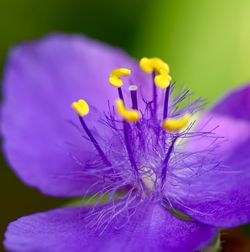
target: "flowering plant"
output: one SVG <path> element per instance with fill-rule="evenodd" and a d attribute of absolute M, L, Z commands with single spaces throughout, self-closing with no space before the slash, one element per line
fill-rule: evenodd
<path fill-rule="evenodd" d="M 194 251 L 206 248 L 216 237 L 220 228 L 229 228 L 247 223 L 250 219 L 250 179 L 249 153 L 250 139 L 248 131 L 250 115 L 250 87 L 246 86 L 229 94 L 196 122 L 195 115 L 202 108 L 204 101 L 200 99 L 192 100 L 189 90 L 183 90 L 175 95 L 173 91 L 176 84 L 171 81 L 169 66 L 158 58 L 143 58 L 138 64 L 121 51 L 80 36 L 68 36 L 56 34 L 37 42 L 24 44 L 15 48 L 11 53 L 7 63 L 4 81 L 4 99 L 1 125 L 5 154 L 11 166 L 22 181 L 48 195 L 62 197 L 89 197 L 83 206 L 62 208 L 21 218 L 10 224 L 6 232 L 5 247 L 11 251 L 139 251 Z M 94 205 L 86 204 L 94 198 Z"/>

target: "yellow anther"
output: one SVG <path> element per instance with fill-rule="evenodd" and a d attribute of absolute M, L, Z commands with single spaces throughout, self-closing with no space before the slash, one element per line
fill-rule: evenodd
<path fill-rule="evenodd" d="M 72 105 L 73 110 L 75 110 L 78 115 L 82 117 L 88 114 L 89 112 L 89 107 L 86 101 L 85 101 L 81 99 L 76 102 L 73 102 Z"/>
<path fill-rule="evenodd" d="M 155 76 L 154 81 L 156 86 L 162 89 L 166 88 L 170 85 L 171 77 L 171 76 L 167 74 L 165 70 L 161 69 L 158 75 Z"/>
<path fill-rule="evenodd" d="M 149 73 L 156 72 L 156 75 L 154 81 L 156 86 L 163 89 L 168 87 L 170 84 L 171 78 L 169 74 L 169 66 L 165 62 L 158 58 L 142 58 L 139 63 L 140 67 L 144 72 Z"/>
<path fill-rule="evenodd" d="M 191 118 L 192 117 L 188 114 L 187 114 L 182 117 L 178 119 L 174 119 L 168 118 L 170 119 L 165 119 L 163 123 L 163 129 L 167 131 L 179 131 L 187 126 Z"/>
<path fill-rule="evenodd" d="M 151 73 L 154 71 L 154 68 L 150 59 L 146 58 L 142 58 L 139 63 L 141 69 L 145 72 L 150 74 Z"/>
<path fill-rule="evenodd" d="M 118 88 L 122 87 L 123 83 L 121 79 L 119 78 L 124 77 L 130 76 L 131 72 L 129 69 L 125 68 L 118 68 L 120 69 L 116 69 L 111 72 L 109 79 L 110 84 L 115 87 Z"/>
<path fill-rule="evenodd" d="M 124 105 L 124 102 L 120 99 L 119 98 L 116 102 L 116 108 L 118 113 L 125 121 L 133 123 L 133 122 L 137 122 L 140 118 L 140 115 L 138 111 L 136 110 L 127 110 Z"/>
<path fill-rule="evenodd" d="M 141 69 L 145 72 L 150 74 L 151 73 L 154 71 L 156 71 L 159 75 L 160 70 L 163 69 L 168 74 L 170 70 L 168 64 L 163 61 L 159 58 L 142 58 L 139 63 Z"/>

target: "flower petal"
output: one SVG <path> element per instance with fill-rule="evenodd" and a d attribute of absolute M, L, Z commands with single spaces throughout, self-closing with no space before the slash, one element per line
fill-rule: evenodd
<path fill-rule="evenodd" d="M 1 126 L 4 139 L 4 150 L 11 166 L 20 178 L 26 183 L 39 189 L 44 193 L 54 196 L 76 196 L 83 195 L 93 182 L 95 178 L 88 178 L 83 174 L 88 162 L 96 158 L 97 154 L 93 144 L 86 140 L 77 116 L 71 108 L 71 103 L 81 98 L 85 99 L 89 104 L 94 106 L 86 117 L 87 124 L 92 130 L 99 141 L 109 135 L 108 127 L 98 121 L 102 120 L 100 113 L 108 110 L 108 101 L 112 103 L 117 97 L 117 90 L 109 86 L 108 79 L 110 71 L 118 67 L 131 67 L 135 64 L 123 52 L 80 36 L 57 35 L 49 36 L 40 41 L 26 44 L 19 46 L 12 51 L 6 67 L 4 83 L 4 103 L 2 109 L 2 119 Z M 135 77 L 140 81 L 140 74 L 135 73 Z"/>
<path fill-rule="evenodd" d="M 203 117 L 200 125 L 204 125 L 203 130 L 209 131 L 217 125 L 220 126 L 213 132 L 214 137 L 221 136 L 225 138 L 219 140 L 220 144 L 216 147 L 213 139 L 205 138 L 196 142 L 191 139 L 186 153 L 193 153 L 185 160 L 183 160 L 183 168 L 179 174 L 179 181 L 177 182 L 175 177 L 175 182 L 170 178 L 168 187 L 166 190 L 168 198 L 174 206 L 200 222 L 219 227 L 228 228 L 245 224 L 250 222 L 250 159 L 249 155 L 250 151 L 250 135 L 249 131 L 250 123 L 250 87 L 249 85 L 229 94 L 207 114 Z M 196 155 L 200 159 L 198 161 L 191 157 Z M 209 145 L 211 146 L 210 151 L 206 151 Z M 210 121 L 206 125 L 204 121 Z M 198 132 L 202 127 L 198 127 Z"/>
<path fill-rule="evenodd" d="M 191 222 L 187 222 L 176 219 L 160 206 L 151 207 L 143 209 L 131 217 L 128 223 L 122 228 L 115 227 L 113 223 L 101 234 L 95 229 L 89 227 L 84 218 L 88 212 L 88 208 L 72 208 L 56 210 L 24 217 L 10 224 L 6 233 L 5 247 L 11 251 L 49 251 L 53 252 L 60 251 L 101 251 L 106 252 L 115 251 L 119 252 L 130 251 L 179 251 L 188 252 L 195 251 L 204 247 L 216 236 L 216 229 Z"/>
<path fill-rule="evenodd" d="M 225 116 L 231 117 L 232 118 L 239 119 L 247 121 L 250 121 L 250 113 L 249 115 L 250 107 L 250 103 L 249 99 L 250 95 L 250 86 L 249 84 L 235 90 L 224 97 L 211 111 L 213 113 L 219 114 Z"/>
<path fill-rule="evenodd" d="M 237 145 L 243 143 L 246 139 L 250 138 L 250 132 L 248 129 L 250 125 L 250 85 L 247 85 L 227 94 L 221 101 L 220 101 L 209 111 L 202 116 L 199 121 L 196 131 L 199 132 L 205 131 L 213 133 L 214 137 L 217 136 L 221 138 L 223 137 L 223 141 L 220 141 L 220 145 L 216 149 L 217 154 L 222 154 L 231 150 Z M 196 142 L 190 142 L 189 150 L 198 150 L 206 149 L 211 143 L 211 139 L 203 137 Z"/>

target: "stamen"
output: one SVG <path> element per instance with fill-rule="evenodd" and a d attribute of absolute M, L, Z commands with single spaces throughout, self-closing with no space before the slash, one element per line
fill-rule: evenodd
<path fill-rule="evenodd" d="M 114 70 L 113 70 L 110 75 L 109 80 L 110 84 L 114 87 L 119 88 L 121 88 L 123 84 L 123 80 L 122 82 L 121 77 L 125 77 L 130 76 L 131 72 L 129 69 L 125 68 L 119 68 Z"/>
<path fill-rule="evenodd" d="M 103 161 L 107 166 L 113 166 L 107 158 L 100 146 L 96 140 L 87 126 L 83 118 L 83 117 L 89 113 L 89 107 L 86 101 L 85 101 L 81 99 L 77 102 L 73 102 L 72 105 L 72 107 L 76 112 L 79 116 L 79 121 L 80 119 L 81 124 L 87 135 L 91 141 L 94 145 L 96 149 Z"/>
<path fill-rule="evenodd" d="M 170 119 L 165 119 L 162 126 L 164 130 L 169 131 L 179 131 L 187 126 L 190 120 L 191 116 L 188 114 L 187 114 L 182 117 L 178 119 L 168 118 Z"/>
<path fill-rule="evenodd" d="M 125 103 L 123 95 L 122 90 L 121 88 L 118 88 L 118 94 L 120 99 Z"/>
<path fill-rule="evenodd" d="M 123 100 L 119 99 L 116 102 L 116 108 L 119 115 L 126 121 L 130 123 L 132 123 L 136 122 L 140 119 L 140 115 L 138 111 L 134 109 L 132 110 L 128 110 L 125 108 Z"/>
<path fill-rule="evenodd" d="M 138 111 L 134 109 L 132 110 L 127 110 L 125 107 L 124 102 L 122 99 L 118 99 L 116 102 L 116 108 L 119 115 L 124 119 L 123 124 L 123 128 L 124 134 L 125 144 L 130 162 L 133 169 L 138 173 L 138 170 L 136 162 L 134 158 L 133 152 L 130 144 L 129 133 L 131 129 L 129 124 L 127 123 L 132 123 L 136 122 L 140 119 L 140 115 Z M 136 93 L 136 89 L 131 91 L 135 91 Z M 135 89 L 134 87 L 131 89 Z"/>
<path fill-rule="evenodd" d="M 121 77 L 125 77 L 130 76 L 131 72 L 129 69 L 125 68 L 119 68 L 114 70 L 110 73 L 109 82 L 112 86 L 118 88 L 118 94 L 120 99 L 124 102 L 125 102 L 124 99 L 121 87 L 123 86 L 123 80 L 122 82 Z"/>
<path fill-rule="evenodd" d="M 121 98 L 116 101 L 116 108 L 119 115 L 124 119 L 123 124 L 125 143 L 127 151 L 131 165 L 136 172 L 138 173 L 138 169 L 134 158 L 129 139 L 130 124 L 129 126 L 128 122 L 131 123 L 137 122 L 140 118 L 140 113 L 135 109 L 131 110 L 127 110 L 125 106 L 125 103 L 121 87 L 122 87 L 123 83 L 120 77 L 125 77 L 129 76 L 131 73 L 130 69 L 124 68 L 119 68 L 121 69 L 116 69 L 111 72 L 109 80 L 110 84 L 115 87 L 118 88 L 118 92 L 119 98 Z M 133 106 L 138 106 L 137 103 L 136 90 L 131 90 L 136 92 L 133 94 L 133 98 L 131 99 L 134 99 Z M 132 93 L 131 91 L 131 95 L 132 97 Z"/>
<path fill-rule="evenodd" d="M 169 70 L 170 72 L 169 66 L 165 62 L 158 58 L 142 58 L 139 63 L 141 69 L 145 72 L 153 75 L 153 84 L 154 82 L 153 89 L 153 106 L 154 104 L 152 115 L 153 118 L 156 118 L 157 110 L 157 91 L 156 87 L 163 89 L 168 88 L 170 85 L 171 77 L 169 74 Z"/>
<path fill-rule="evenodd" d="M 132 103 L 132 107 L 134 110 L 138 110 L 137 94 L 137 89 L 139 88 L 135 85 L 131 85 L 130 84 L 129 89 L 131 96 Z"/>

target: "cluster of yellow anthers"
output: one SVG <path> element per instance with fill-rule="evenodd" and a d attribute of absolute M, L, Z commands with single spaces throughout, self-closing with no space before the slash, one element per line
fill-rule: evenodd
<path fill-rule="evenodd" d="M 171 77 L 169 74 L 170 70 L 168 65 L 159 58 L 142 58 L 139 64 L 141 69 L 146 73 L 151 74 L 155 73 L 154 82 L 157 87 L 161 89 L 165 89 L 169 87 L 171 81 Z M 130 123 L 134 123 L 140 121 L 140 114 L 138 110 L 134 109 L 130 110 L 126 108 L 122 98 L 116 100 L 116 108 L 119 115 L 126 121 Z M 179 131 L 187 126 L 190 120 L 190 116 L 191 115 L 187 114 L 182 117 L 177 119 L 170 118 L 166 118 L 163 122 L 162 126 L 164 130 L 169 131 Z M 126 77 L 130 76 L 131 72 L 128 68 L 119 68 L 112 71 L 109 78 L 109 83 L 120 91 L 123 84 L 121 77 Z M 72 103 L 72 107 L 80 117 L 83 117 L 89 113 L 89 107 L 86 101 L 82 100 Z"/>
<path fill-rule="evenodd" d="M 141 69 L 146 73 L 151 74 L 154 72 L 155 72 L 155 76 L 154 80 L 155 84 L 158 88 L 164 89 L 168 87 L 170 85 L 171 77 L 169 74 L 170 70 L 168 64 L 167 64 L 160 59 L 158 58 L 142 58 L 139 63 Z"/>

